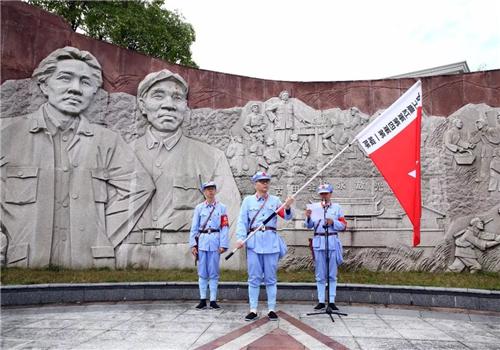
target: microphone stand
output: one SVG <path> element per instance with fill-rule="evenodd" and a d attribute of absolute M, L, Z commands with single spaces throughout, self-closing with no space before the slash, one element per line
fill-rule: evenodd
<path fill-rule="evenodd" d="M 323 226 L 325 234 L 325 248 L 326 270 L 326 283 L 327 303 L 325 311 L 322 311 L 313 313 L 309 313 L 306 315 L 315 315 L 326 314 L 330 316 L 332 322 L 335 322 L 332 315 L 334 314 L 340 316 L 349 316 L 345 313 L 340 313 L 342 312 L 332 310 L 330 306 L 330 274 L 329 276 L 330 269 L 329 264 L 330 260 L 329 253 L 329 238 L 327 217 L 327 213 L 328 207 L 323 200 L 324 206 L 324 221 Z"/>

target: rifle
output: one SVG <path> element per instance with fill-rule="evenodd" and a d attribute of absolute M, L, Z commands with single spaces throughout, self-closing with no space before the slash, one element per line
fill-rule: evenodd
<path fill-rule="evenodd" d="M 196 246 L 197 250 L 195 258 L 195 266 L 197 266 L 198 258 L 198 253 L 199 239 L 199 235 L 195 236 L 195 238 Z"/>
<path fill-rule="evenodd" d="M 454 234 L 453 235 L 454 238 L 456 238 L 462 235 L 467 229 L 462 229 L 464 230 L 459 231 Z M 486 220 L 483 222 L 484 226 L 490 222 L 493 221 L 493 218 L 489 218 L 491 219 Z"/>
<path fill-rule="evenodd" d="M 308 242 L 309 242 L 308 246 L 310 251 L 312 255 L 312 259 L 314 263 L 315 262 L 315 258 L 314 254 L 313 245 L 312 247 L 313 238 L 308 238 Z"/>
<path fill-rule="evenodd" d="M 295 158 L 302 148 L 307 140 L 305 139 L 300 145 L 298 149 L 295 152 L 291 158 L 291 160 L 295 159 Z"/>

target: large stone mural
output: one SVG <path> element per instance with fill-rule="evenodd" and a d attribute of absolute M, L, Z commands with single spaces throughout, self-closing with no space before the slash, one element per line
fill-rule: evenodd
<path fill-rule="evenodd" d="M 34 104 L 27 110 L 16 110 L 4 94 L 2 100 L 13 109 L 2 111 L 0 174 L 1 183 L 0 218 L 2 230 L 2 262 L 5 266 L 32 268 L 55 266 L 74 269 L 103 267 L 114 268 L 183 268 L 191 265 L 188 240 L 191 220 L 196 205 L 204 200 L 200 185 L 207 180 L 216 181 L 222 190 L 217 198 L 228 205 L 228 213 L 235 219 L 240 202 L 240 196 L 224 153 L 216 148 L 184 136 L 181 126 L 190 113 L 187 103 L 188 85 L 182 77 L 167 70 L 152 73 L 146 76 L 138 87 L 137 102 L 129 96 L 114 96 L 104 101 L 111 101 L 110 113 L 136 111 L 147 122 L 140 138 L 135 131 L 137 125 L 114 125 L 130 141 L 128 145 L 119 133 L 89 121 L 85 115 L 95 116 L 93 110 L 110 106 L 99 106 L 100 99 L 94 99 L 95 93 L 105 94 L 101 89 L 102 77 L 100 64 L 91 53 L 71 47 L 66 47 L 55 51 L 42 61 L 33 74 L 32 84 L 37 84 L 43 97 L 32 98 Z M 10 82 L 2 85 L 2 92 L 9 94 Z M 24 93 L 37 91 L 34 85 Z M 15 91 L 19 82 L 12 82 Z"/>
<path fill-rule="evenodd" d="M 254 192 L 251 177 L 257 170 L 272 174 L 271 193 L 284 199 L 294 193 L 412 84 L 414 80 L 336 83 L 326 86 L 322 83 L 263 82 L 199 71 L 169 64 L 149 63 L 149 69 L 128 67 L 133 74 L 115 76 L 108 53 L 83 42 L 78 49 L 70 49 L 62 63 L 56 60 L 46 74 L 40 61 L 28 75 L 2 62 L 2 71 L 16 79 L 4 80 L 1 89 L 1 259 L 4 266 L 41 267 L 52 265 L 73 268 L 103 267 L 166 268 L 195 266 L 188 249 L 189 226 L 193 209 L 202 200 L 201 183 L 209 179 L 221 184 L 218 198 L 227 205 L 231 224 L 235 222 L 241 198 Z M 423 270 L 437 272 L 500 271 L 500 177 L 500 74 L 495 71 L 452 77 L 422 78 L 424 110 L 421 143 L 422 200 L 421 245 L 412 249 L 412 225 L 384 179 L 356 142 L 295 199 L 295 219 L 278 227 L 289 248 L 289 254 L 280 261 L 281 268 L 298 269 L 314 266 L 307 246 L 310 233 L 303 226 L 305 205 L 319 200 L 314 189 L 321 183 L 331 183 L 334 188 L 333 199 L 342 205 L 349 227 L 339 235 L 344 247 L 344 263 L 347 268 L 395 271 Z M 68 70 L 90 84 L 78 97 L 66 98 L 52 78 Z M 159 110 L 151 96 L 161 86 L 172 105 L 166 114 Z M 244 253 L 238 252 L 229 262 L 223 261 L 222 267 L 243 269 Z M 234 229 L 232 224 L 230 250 L 234 247 Z M 39 59 L 64 46 L 59 44 Z M 134 77 L 132 82 L 122 82 L 125 77 Z M 8 30 L 13 24 L 3 21 Z"/>

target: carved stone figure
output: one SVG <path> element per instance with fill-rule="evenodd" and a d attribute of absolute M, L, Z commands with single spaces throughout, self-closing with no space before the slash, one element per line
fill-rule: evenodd
<path fill-rule="evenodd" d="M 452 128 L 444 133 L 444 143 L 446 148 L 453 153 L 466 151 L 468 149 L 473 149 L 475 145 L 472 143 L 466 142 L 461 139 L 460 131 L 463 127 L 463 122 L 458 118 L 452 120 Z"/>
<path fill-rule="evenodd" d="M 297 134 L 292 134 L 290 139 L 291 143 L 287 144 L 284 150 L 286 154 L 285 161 L 290 164 L 294 164 L 294 162 L 303 162 L 302 158 L 305 158 L 309 153 L 309 144 L 305 138 L 300 144 L 297 139 L 299 138 Z"/>
<path fill-rule="evenodd" d="M 263 156 L 265 160 L 269 165 L 268 172 L 272 175 L 276 175 L 276 171 L 279 165 L 282 161 L 282 157 L 286 157 L 286 152 L 282 149 L 276 147 L 273 139 L 269 138 L 266 142 L 268 148 L 264 152 Z"/>
<path fill-rule="evenodd" d="M 266 172 L 269 167 L 263 156 L 259 156 L 257 153 L 258 148 L 256 143 L 249 148 L 250 154 L 246 156 L 243 162 L 242 175 L 247 176 L 251 176 L 257 172 Z"/>
<path fill-rule="evenodd" d="M 340 151 L 351 142 L 353 141 L 359 132 L 363 129 L 365 124 L 369 121 L 369 117 L 362 115 L 359 109 L 353 106 L 350 110 L 350 114 L 351 120 L 346 127 L 344 132 L 340 138 L 335 148 L 336 148 L 337 152 Z M 352 148 L 346 150 L 346 155 L 348 159 L 354 159 L 358 158 L 358 155 L 365 154 L 363 147 L 357 142 Z"/>
<path fill-rule="evenodd" d="M 368 123 L 369 118 L 362 115 L 360 111 L 357 107 L 351 107 L 350 112 L 351 119 L 346 128 L 348 130 L 346 131 L 352 133 L 354 137 L 363 127 L 362 127 L 367 121 Z"/>
<path fill-rule="evenodd" d="M 232 143 L 228 147 L 226 151 L 226 155 L 230 160 L 230 166 L 235 176 L 242 176 L 242 171 L 243 161 L 245 157 L 246 151 L 246 147 L 243 141 L 243 137 L 240 135 L 236 135 Z"/>
<path fill-rule="evenodd" d="M 128 234 L 146 207 L 154 189 L 153 182 L 133 153 L 119 134 L 98 125 L 90 124 L 84 113 L 102 83 L 101 67 L 95 57 L 88 52 L 71 47 L 55 50 L 40 63 L 33 76 L 48 101 L 35 112 L 23 117 L 0 131 L 2 156 L 1 161 L 1 217 L 4 233 L 8 237 L 7 266 L 42 268 L 50 265 L 76 269 L 99 267 L 115 267 L 115 249 Z"/>
<path fill-rule="evenodd" d="M 455 242 L 455 259 L 452 265 L 448 266 L 450 271 L 459 273 L 466 267 L 470 269 L 470 273 L 476 273 L 482 269 L 481 265 L 478 261 L 474 247 L 484 251 L 484 250 L 500 244 L 500 234 L 482 232 L 484 229 L 484 222 L 475 216 L 470 222 L 469 226 L 464 230 L 454 234 Z"/>
<path fill-rule="evenodd" d="M 209 180 L 215 181 L 221 189 L 219 199 L 227 204 L 229 217 L 235 219 L 240 202 L 240 197 L 225 154 L 212 146 L 185 137 L 182 133 L 181 125 L 190 112 L 187 104 L 188 84 L 182 77 L 167 70 L 147 74 L 139 85 L 137 96 L 139 108 L 149 123 L 145 134 L 134 142 L 133 147 L 139 159 L 152 177 L 156 185 L 156 192 L 134 229 L 117 250 L 117 266 L 121 268 L 129 267 L 140 268 L 184 268 L 191 262 L 188 241 L 190 225 L 195 206 L 205 199 L 200 189 L 203 182 Z"/>
<path fill-rule="evenodd" d="M 266 148 L 265 137 L 263 134 L 259 134 L 256 136 L 256 140 L 254 144 L 257 147 L 256 154 L 262 157 Z"/>
<path fill-rule="evenodd" d="M 268 147 L 264 152 L 264 157 L 266 160 L 268 164 L 272 164 L 279 163 L 282 161 L 281 157 L 286 157 L 286 152 L 283 150 L 275 146 L 275 142 L 273 139 L 269 138 L 266 142 L 266 143 Z"/>
<path fill-rule="evenodd" d="M 490 163 L 490 177 L 488 191 L 492 192 L 497 190 L 500 191 L 500 147 L 498 147 L 494 149 L 493 153 L 493 157 Z"/>
<path fill-rule="evenodd" d="M 295 126 L 295 119 L 302 123 L 311 123 L 299 115 L 294 105 L 289 101 L 290 95 L 287 91 L 282 91 L 279 96 L 280 101 L 266 108 L 266 114 L 271 122 L 274 123 L 274 131 L 277 147 L 283 149 L 293 133 Z"/>
<path fill-rule="evenodd" d="M 338 142 L 335 146 L 336 153 L 340 152 L 341 151 L 348 145 L 351 140 L 351 135 L 348 133 L 344 133 L 341 137 Z M 346 149 L 344 153 L 347 158 L 350 159 L 356 159 L 357 157 L 358 152 L 361 152 L 355 148 L 357 147 L 351 147 L 347 149 Z"/>
<path fill-rule="evenodd" d="M 265 123 L 265 115 L 260 112 L 260 107 L 258 103 L 253 103 L 251 107 L 251 113 L 246 116 L 243 129 L 248 132 L 251 137 L 254 143 L 258 134 L 262 134 L 265 129 L 269 126 Z"/>
<path fill-rule="evenodd" d="M 474 161 L 474 157 L 469 150 L 474 148 L 476 144 L 467 142 L 461 139 L 460 131 L 463 127 L 463 121 L 457 118 L 452 120 L 452 126 L 449 130 L 444 133 L 444 145 L 446 149 L 448 154 L 456 154 L 451 157 L 456 161 L 452 162 L 454 168 L 457 164 L 464 165 L 470 165 Z M 460 155 L 460 153 L 464 153 L 464 155 Z"/>
<path fill-rule="evenodd" d="M 336 115 L 331 121 L 332 125 L 331 129 L 324 133 L 322 137 L 323 139 L 322 143 L 324 147 L 322 153 L 324 155 L 329 155 L 335 153 L 335 145 L 337 145 L 339 141 L 344 134 L 345 129 L 343 124 Z"/>
<path fill-rule="evenodd" d="M 490 163 L 493 156 L 493 151 L 496 146 L 500 143 L 500 134 L 494 127 L 489 127 L 486 119 L 479 119 L 475 122 L 477 131 L 475 135 L 468 141 L 477 145 L 480 141 L 482 143 L 481 150 L 481 157 L 479 174 L 476 180 L 478 182 L 484 180 L 487 176 L 489 172 Z"/>

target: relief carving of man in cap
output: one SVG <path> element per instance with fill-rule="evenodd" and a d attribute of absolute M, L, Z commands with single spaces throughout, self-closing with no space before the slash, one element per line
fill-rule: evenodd
<path fill-rule="evenodd" d="M 6 266 L 41 268 L 49 265 L 75 269 L 98 267 L 115 267 L 115 249 L 129 233 L 146 207 L 154 189 L 153 182 L 131 150 L 119 134 L 98 125 L 90 124 L 84 113 L 102 84 L 102 69 L 96 58 L 88 52 L 71 47 L 66 47 L 53 52 L 43 60 L 32 75 L 49 101 L 32 114 L 19 117 L 17 121 L 1 130 L 1 187 L 0 220 L 7 242 Z"/>
<path fill-rule="evenodd" d="M 485 222 L 477 217 L 472 218 L 468 227 L 464 230 L 458 232 L 453 235 L 455 239 L 455 260 L 448 268 L 448 272 L 455 272 L 460 273 L 467 267 L 472 274 L 479 272 L 482 268 L 481 264 L 478 261 L 474 248 L 484 251 L 489 248 L 496 246 L 500 244 L 500 234 L 484 232 Z"/>
<path fill-rule="evenodd" d="M 235 218 L 241 199 L 225 154 L 214 147 L 183 136 L 181 125 L 190 112 L 187 101 L 188 93 L 188 84 L 182 77 L 167 70 L 147 74 L 139 85 L 137 97 L 139 108 L 149 123 L 145 135 L 137 139 L 132 146 L 141 162 L 152 177 L 156 187 L 156 191 L 151 201 L 134 229 L 117 251 L 118 267 L 149 268 L 167 268 L 192 266 L 192 261 L 189 257 L 189 231 L 194 209 L 205 198 L 200 189 L 203 182 L 209 179 L 216 182 L 221 189 L 219 199 L 227 205 L 229 217 Z"/>
<path fill-rule="evenodd" d="M 489 174 L 490 164 L 493 157 L 494 150 L 500 142 L 500 133 L 494 128 L 489 126 L 487 117 L 478 119 L 475 123 L 476 127 L 476 132 L 469 142 L 475 145 L 481 142 L 482 143 L 480 155 L 481 159 L 478 171 L 478 175 L 475 181 L 480 182 L 486 178 Z"/>

